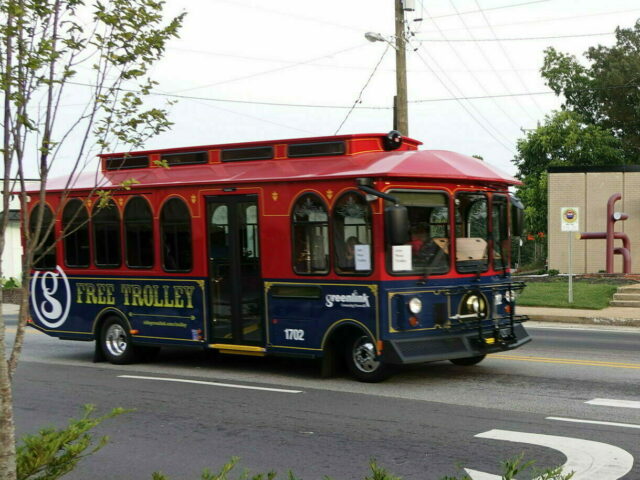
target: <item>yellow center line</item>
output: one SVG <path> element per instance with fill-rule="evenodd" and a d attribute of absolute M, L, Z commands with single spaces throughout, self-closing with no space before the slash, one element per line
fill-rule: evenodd
<path fill-rule="evenodd" d="M 489 357 L 491 358 L 531 362 L 542 363 L 565 364 L 571 365 L 592 366 L 612 368 L 640 369 L 640 363 L 630 363 L 610 362 L 590 360 L 569 359 L 563 358 L 544 357 L 509 355 L 494 354 Z"/>

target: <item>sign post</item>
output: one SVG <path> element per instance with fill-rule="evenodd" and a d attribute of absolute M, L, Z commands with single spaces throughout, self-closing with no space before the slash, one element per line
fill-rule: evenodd
<path fill-rule="evenodd" d="M 572 240 L 573 232 L 579 232 L 579 207 L 561 207 L 561 231 L 568 232 L 568 303 L 573 303 L 573 293 L 572 270 Z"/>

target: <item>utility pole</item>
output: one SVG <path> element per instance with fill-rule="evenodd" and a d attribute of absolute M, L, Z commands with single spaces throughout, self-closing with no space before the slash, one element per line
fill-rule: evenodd
<path fill-rule="evenodd" d="M 403 136 L 409 136 L 408 113 L 407 82 L 406 64 L 405 27 L 404 0 L 395 0 L 395 26 L 396 48 L 396 95 L 394 98 L 394 129 L 399 131 Z"/>

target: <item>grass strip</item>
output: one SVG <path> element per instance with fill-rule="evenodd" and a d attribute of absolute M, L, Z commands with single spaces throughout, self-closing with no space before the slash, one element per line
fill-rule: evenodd
<path fill-rule="evenodd" d="M 618 287 L 616 285 L 604 284 L 596 284 L 581 282 L 573 282 L 573 304 L 568 304 L 568 283 L 565 279 L 551 282 L 534 282 L 528 283 L 524 291 L 518 298 L 518 304 L 522 306 L 531 306 L 580 309 L 602 309 L 608 307 L 611 300 Z"/>

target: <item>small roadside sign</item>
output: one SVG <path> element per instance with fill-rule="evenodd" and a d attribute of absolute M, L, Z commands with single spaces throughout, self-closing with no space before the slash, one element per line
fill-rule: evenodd
<path fill-rule="evenodd" d="M 566 232 L 579 232 L 579 207 L 561 207 L 561 231 Z"/>

